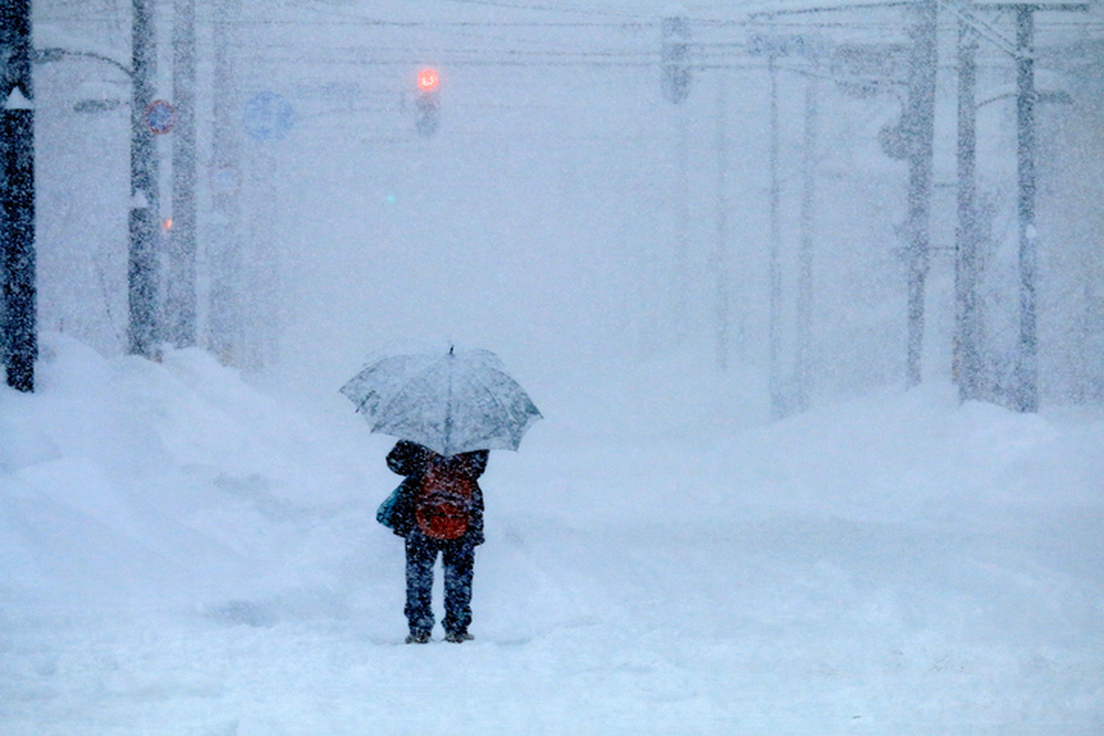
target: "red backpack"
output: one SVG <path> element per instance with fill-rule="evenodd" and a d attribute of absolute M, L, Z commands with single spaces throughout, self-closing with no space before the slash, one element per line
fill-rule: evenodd
<path fill-rule="evenodd" d="M 428 464 L 417 493 L 415 507 L 415 517 L 422 532 L 428 537 L 440 540 L 452 540 L 461 537 L 466 531 L 469 523 L 473 496 L 473 483 L 468 477 L 449 468 L 445 458 L 434 458 Z"/>

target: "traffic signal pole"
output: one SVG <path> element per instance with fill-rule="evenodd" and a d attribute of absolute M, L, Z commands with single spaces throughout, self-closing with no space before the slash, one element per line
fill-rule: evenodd
<path fill-rule="evenodd" d="M 20 391 L 34 391 L 34 362 L 37 356 L 35 221 L 34 124 L 31 48 L 32 42 L 30 0 L 0 0 L 0 103 L 3 107 L 0 123 L 0 150 L 2 154 L 2 173 L 3 207 L 0 227 L 3 249 L 0 275 L 3 279 L 5 345 L 1 345 L 7 369 L 6 384 Z"/>

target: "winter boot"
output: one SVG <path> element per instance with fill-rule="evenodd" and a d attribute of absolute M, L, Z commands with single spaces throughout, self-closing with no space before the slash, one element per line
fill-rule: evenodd
<path fill-rule="evenodd" d="M 462 643 L 465 641 L 469 641 L 475 638 L 465 630 L 460 630 L 458 631 L 451 631 L 446 633 L 445 640 L 452 643 Z"/>
<path fill-rule="evenodd" d="M 431 638 L 431 633 L 427 631 L 412 631 L 406 638 L 405 642 L 408 644 L 424 644 L 430 642 Z"/>

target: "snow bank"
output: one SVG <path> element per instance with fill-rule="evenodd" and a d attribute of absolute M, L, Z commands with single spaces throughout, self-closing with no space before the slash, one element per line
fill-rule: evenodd
<path fill-rule="evenodd" d="M 246 386 L 238 376 L 198 349 L 169 351 L 160 365 L 133 356 L 110 361 L 63 335 L 45 334 L 36 394 L 24 395 L 8 389 L 0 394 L 0 510 L 0 552 L 8 562 L 0 570 L 0 586 L 67 594 L 72 589 L 100 595 L 200 595 L 208 585 L 239 586 L 263 576 L 298 545 L 303 516 L 332 516 L 337 509 L 362 510 L 364 486 L 387 472 L 369 472 L 354 441 L 327 436 L 295 414 Z"/>
<path fill-rule="evenodd" d="M 544 419 L 516 453 L 494 453 L 485 479 L 488 539 L 476 558 L 474 643 L 404 647 L 402 544 L 374 521 L 375 506 L 399 480 L 381 462 L 392 440 L 371 435 L 342 402 L 300 412 L 259 392 L 200 350 L 169 351 L 160 364 L 131 357 L 108 360 L 62 335 L 46 334 L 35 395 L 0 389 L 0 725 L 5 733 L 161 733 L 258 734 L 602 732 L 797 733 L 1099 733 L 1104 724 L 1104 457 L 1104 421 L 1094 412 L 1021 415 L 983 404 L 959 405 L 948 385 L 851 401 L 772 423 L 754 413 L 754 384 L 730 378 L 725 402 L 708 402 L 722 379 L 688 381 L 687 366 L 673 363 L 592 376 L 592 383 L 545 392 Z"/>

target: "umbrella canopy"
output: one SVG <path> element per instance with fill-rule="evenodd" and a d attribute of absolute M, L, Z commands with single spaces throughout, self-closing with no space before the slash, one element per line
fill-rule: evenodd
<path fill-rule="evenodd" d="M 413 441 L 446 456 L 481 449 L 517 449 L 525 432 L 541 415 L 521 386 L 508 375 L 498 357 L 486 350 L 456 351 L 451 348 L 447 354 L 409 354 L 390 356 L 370 363 L 339 390 L 353 402 L 368 421 L 372 431 Z"/>

